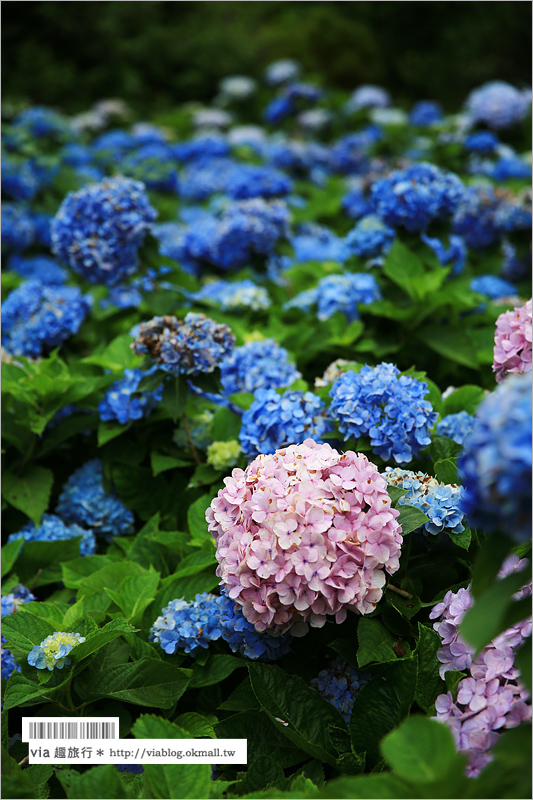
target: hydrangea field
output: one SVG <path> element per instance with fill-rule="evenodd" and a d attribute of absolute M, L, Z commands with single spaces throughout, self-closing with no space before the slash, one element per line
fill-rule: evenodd
<path fill-rule="evenodd" d="M 296 61 L 271 63 L 261 84 L 243 75 L 224 78 L 211 105 L 178 105 L 151 119 L 138 119 L 122 100 L 104 100 L 75 117 L 39 105 L 11 111 L 2 136 L 3 374 L 2 721 L 3 797 L 18 798 L 523 798 L 531 797 L 531 431 L 532 310 L 531 297 L 531 92 L 496 80 L 474 89 L 454 113 L 445 113 L 435 98 L 401 109 L 381 86 L 359 86 L 351 95 L 309 82 Z M 69 764 L 68 753 L 52 765 L 31 764 L 20 722 L 25 717 L 119 717 L 121 739 L 236 739 L 248 739 L 248 764 Z"/>

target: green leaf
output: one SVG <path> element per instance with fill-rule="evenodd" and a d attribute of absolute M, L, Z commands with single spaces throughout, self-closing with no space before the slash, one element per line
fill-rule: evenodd
<path fill-rule="evenodd" d="M 463 365 L 474 369 L 478 368 L 479 364 L 474 346 L 468 337 L 468 333 L 462 328 L 454 328 L 448 325 L 431 325 L 420 329 L 417 333 L 417 338 L 425 345 L 446 358 Z"/>
<path fill-rule="evenodd" d="M 404 721 L 398 728 L 387 735 L 381 743 L 381 751 L 397 776 L 415 783 L 425 783 L 443 780 L 453 768 L 460 769 L 463 765 L 462 760 L 458 757 L 450 730 L 442 723 L 419 716 L 415 716 Z"/>
<path fill-rule="evenodd" d="M 213 441 L 228 441 L 238 439 L 241 426 L 241 417 L 237 414 L 226 407 L 222 407 L 216 411 L 210 425 L 210 434 Z"/>
<path fill-rule="evenodd" d="M 21 548 L 24 542 L 23 538 L 21 538 L 8 543 L 1 548 L 1 577 L 4 577 L 12 568 L 19 554 Z"/>
<path fill-rule="evenodd" d="M 230 711 L 247 711 L 253 709 L 259 709 L 260 705 L 257 700 L 253 691 L 248 674 L 244 681 L 242 681 L 226 700 L 217 707 L 220 709 Z"/>
<path fill-rule="evenodd" d="M 532 641 L 530 636 L 525 641 L 515 655 L 515 663 L 521 674 L 521 679 L 526 685 L 531 695 L 532 692 Z"/>
<path fill-rule="evenodd" d="M 121 609 L 127 619 L 133 621 L 138 620 L 146 608 L 153 601 L 159 581 L 159 573 L 154 571 L 144 575 L 134 575 L 130 576 L 123 581 L 118 591 L 105 588 L 106 592 L 109 596 Z"/>
<path fill-rule="evenodd" d="M 396 239 L 387 257 L 383 266 L 383 273 L 401 288 L 408 293 L 412 300 L 419 300 L 423 295 L 420 289 L 420 281 L 424 275 L 424 268 L 422 263 L 417 256 L 397 239 Z"/>
<path fill-rule="evenodd" d="M 400 513 L 396 520 L 401 526 L 401 531 L 404 536 L 425 524 L 429 519 L 419 508 L 405 504 L 399 504 L 397 507 Z"/>
<path fill-rule="evenodd" d="M 128 431 L 131 427 L 132 423 L 123 424 L 116 422 L 100 422 L 98 428 L 97 435 L 98 447 L 101 447 L 110 441 Z"/>
<path fill-rule="evenodd" d="M 51 686 L 47 683 L 41 685 L 30 680 L 18 672 L 13 672 L 6 686 L 5 695 L 4 710 L 11 709 L 34 700 L 45 695 L 50 695 L 57 690 L 61 689 L 66 686 L 70 679 L 70 675 L 67 674 L 63 681 Z M 52 677 L 48 674 L 47 678 Z"/>
<path fill-rule="evenodd" d="M 484 543 L 482 548 L 478 554 L 475 561 L 472 573 L 472 593 L 475 599 L 489 588 L 493 583 L 505 557 L 509 553 L 512 544 L 508 538 L 498 535 L 491 535 Z"/>
<path fill-rule="evenodd" d="M 151 464 L 153 475 L 156 476 L 165 471 L 178 468 L 191 466 L 191 462 L 162 454 L 155 451 L 152 451 L 150 455 Z"/>
<path fill-rule="evenodd" d="M 209 658 L 206 664 L 202 666 L 196 663 L 193 668 L 193 673 L 190 685 L 195 688 L 203 687 L 219 683 L 231 674 L 237 669 L 246 667 L 246 662 L 231 655 L 217 654 L 212 654 Z"/>
<path fill-rule="evenodd" d="M 71 652 L 71 660 L 77 664 L 83 659 L 97 651 L 111 641 L 119 637 L 123 634 L 133 632 L 135 629 L 124 620 L 116 619 L 108 623 L 102 628 L 87 636 L 86 641 L 75 646 Z"/>
<path fill-rule="evenodd" d="M 117 798 L 132 797 L 127 791 L 125 783 L 120 779 L 119 774 L 112 764 L 106 764 L 94 767 L 82 773 L 72 770 L 72 780 L 64 787 L 68 798 L 84 800 L 94 798 Z"/>
<path fill-rule="evenodd" d="M 453 484 L 457 485 L 458 481 L 458 474 L 457 469 L 458 459 L 454 458 L 449 458 L 435 462 L 434 467 L 436 479 L 445 484 Z"/>
<path fill-rule="evenodd" d="M 172 708 L 184 692 L 189 684 L 191 676 L 191 671 L 157 659 L 146 659 L 138 662 L 115 665 L 109 669 L 105 675 L 95 676 L 87 690 L 87 695 L 93 698 L 102 697 L 108 697 L 141 706 L 149 706 L 159 708 Z"/>
<path fill-rule="evenodd" d="M 188 527 L 192 538 L 190 543 L 202 547 L 206 547 L 209 551 L 215 547 L 214 540 L 210 532 L 209 532 L 205 514 L 207 509 L 211 503 L 211 496 L 207 494 L 202 496 L 189 506 L 187 513 Z"/>
<path fill-rule="evenodd" d="M 446 687 L 446 691 L 450 692 L 455 700 L 457 693 L 458 685 L 463 678 L 467 677 L 467 673 L 453 670 L 447 670 L 444 676 L 444 679 Z"/>
<path fill-rule="evenodd" d="M 353 751 L 358 753 L 367 752 L 367 762 L 372 768 L 380 759 L 380 743 L 383 737 L 400 723 L 408 714 L 414 699 L 417 677 L 417 661 L 411 658 L 402 660 L 384 667 L 382 671 L 360 689 L 356 697 L 350 721 L 350 733 Z"/>
<path fill-rule="evenodd" d="M 455 458 L 461 451 L 462 447 L 460 445 L 450 438 L 433 434 L 431 443 L 428 448 L 429 454 L 434 463 L 438 461 L 450 458 Z"/>
<path fill-rule="evenodd" d="M 207 718 L 196 712 L 188 712 L 179 716 L 175 721 L 177 725 L 188 732 L 192 737 L 197 738 L 203 737 L 216 738 L 216 736 L 212 725 Z"/>
<path fill-rule="evenodd" d="M 252 761 L 242 781 L 233 785 L 231 792 L 239 795 L 248 796 L 257 791 L 285 783 L 285 777 L 282 768 L 273 758 L 266 756 L 260 756 Z M 274 790 L 273 795 L 277 794 Z"/>
<path fill-rule="evenodd" d="M 163 395 L 161 404 L 170 414 L 175 424 L 180 417 L 184 413 L 188 395 L 188 387 L 187 378 L 184 374 L 166 381 L 163 388 Z"/>
<path fill-rule="evenodd" d="M 445 416 L 452 414 L 458 413 L 463 410 L 472 415 L 474 415 L 480 403 L 485 395 L 485 390 L 478 386 L 474 385 L 465 385 L 455 389 L 445 400 L 442 415 Z"/>
<path fill-rule="evenodd" d="M 31 584 L 36 587 L 61 580 L 62 570 L 66 563 L 78 559 L 80 554 L 81 536 L 69 540 L 47 541 L 35 541 L 25 542 L 16 563 L 18 575 L 24 584 Z"/>
<path fill-rule="evenodd" d="M 52 623 L 33 614 L 22 606 L 17 612 L 5 616 L 2 622 L 2 635 L 7 639 L 7 647 L 19 661 L 22 656 L 24 660 L 35 645 L 39 645 L 48 636 L 54 633 L 56 629 Z"/>
<path fill-rule="evenodd" d="M 22 475 L 17 476 L 8 471 L 4 472 L 2 479 L 2 496 L 13 506 L 24 513 L 38 526 L 40 522 L 42 515 L 47 509 L 54 478 L 51 470 L 38 466 L 31 466 Z"/>
<path fill-rule="evenodd" d="M 460 631 L 462 636 L 479 651 L 507 627 L 506 616 L 513 604 L 512 595 L 530 579 L 531 567 L 529 567 L 529 579 L 526 571 L 512 573 L 504 578 L 496 581 L 475 600 L 474 604 L 467 612 L 460 625 Z"/>
<path fill-rule="evenodd" d="M 94 555 L 79 558 L 68 562 L 61 565 L 62 569 L 62 582 L 69 588 L 78 589 L 87 576 L 112 563 L 119 558 L 113 558 L 107 555 Z"/>
<path fill-rule="evenodd" d="M 352 777 L 342 777 L 328 782 L 320 789 L 320 793 L 314 796 L 328 800 L 332 798 L 344 798 L 352 800 L 367 800 L 371 797 L 375 800 L 381 800 L 387 798 L 410 799 L 414 797 L 412 788 L 394 775 L 385 774 L 367 775 Z"/>
<path fill-rule="evenodd" d="M 418 623 L 419 638 L 416 651 L 418 666 L 417 679 L 415 693 L 415 700 L 422 709 L 427 712 L 431 709 L 438 695 L 444 691 L 444 684 L 439 674 L 439 667 L 440 663 L 437 658 L 437 652 L 443 643 L 435 630 Z"/>
<path fill-rule="evenodd" d="M 96 365 L 114 372 L 122 372 L 127 368 L 138 367 L 142 362 L 142 358 L 133 353 L 131 346 L 133 339 L 129 334 L 123 334 L 112 340 L 100 353 L 96 353 L 83 359 L 81 363 Z"/>
<path fill-rule="evenodd" d="M 256 757 L 266 755 L 275 758 L 283 768 L 305 761 L 309 758 L 308 754 L 297 746 L 281 732 L 280 726 L 276 723 L 271 721 L 268 715 L 263 711 L 256 709 L 237 714 L 215 724 L 214 728 L 218 738 L 246 738 L 248 742 L 248 752 Z"/>
<path fill-rule="evenodd" d="M 397 486 L 391 485 L 387 485 L 387 491 L 391 500 L 392 507 L 396 508 L 400 499 L 409 492 L 408 490 Z"/>
<path fill-rule="evenodd" d="M 362 617 L 359 621 L 357 631 L 359 646 L 357 657 L 358 666 L 363 667 L 372 662 L 382 663 L 396 661 L 397 659 L 393 646 L 395 639 L 377 619 L 369 619 Z"/>
<path fill-rule="evenodd" d="M 202 551 L 193 553 L 185 558 L 180 562 L 176 571 L 173 577 L 178 578 L 193 575 L 200 572 L 216 563 L 214 552 Z"/>
<path fill-rule="evenodd" d="M 264 710 L 282 733 L 299 747 L 321 761 L 325 761 L 333 766 L 336 760 L 336 753 L 328 733 L 328 724 L 343 728 L 343 719 L 339 712 L 317 692 L 309 688 L 304 680 L 298 676 L 289 674 L 277 666 L 257 663 L 248 664 L 253 691 Z M 283 722 L 289 723 L 286 727 Z"/>
<path fill-rule="evenodd" d="M 470 546 L 472 538 L 472 534 L 471 530 L 466 526 L 463 532 L 459 533 L 455 533 L 447 529 L 446 528 L 446 532 L 454 544 L 459 547 L 463 549 L 468 550 Z"/>
<path fill-rule="evenodd" d="M 187 488 L 194 488 L 211 485 L 220 479 L 221 473 L 209 464 L 199 464 L 195 469 L 191 477 Z"/>

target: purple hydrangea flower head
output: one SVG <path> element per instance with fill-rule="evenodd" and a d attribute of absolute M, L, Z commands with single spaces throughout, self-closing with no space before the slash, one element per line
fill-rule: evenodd
<path fill-rule="evenodd" d="M 504 81 L 493 81 L 487 83 L 471 92 L 466 102 L 466 107 L 470 116 L 475 123 L 484 123 L 490 128 L 498 130 L 514 126 L 523 120 L 527 114 L 530 103 L 521 91 Z"/>
<path fill-rule="evenodd" d="M 349 322 L 359 319 L 358 305 L 369 305 L 374 302 L 381 299 L 381 292 L 376 280 L 373 275 L 366 273 L 347 273 L 340 275 L 329 275 L 321 279 L 315 288 L 302 292 L 285 304 L 284 309 L 299 308 L 308 312 L 312 306 L 316 305 L 318 320 L 328 320 L 333 314 L 339 311 L 344 313 Z"/>
<path fill-rule="evenodd" d="M 307 439 L 302 444 L 280 449 L 272 454 L 258 456 L 245 470 L 235 469 L 206 512 L 209 529 L 216 540 L 218 565 L 217 573 L 228 596 L 239 605 L 245 618 L 259 631 L 272 630 L 282 633 L 290 629 L 294 636 L 304 635 L 309 627 L 323 627 L 329 614 L 339 623 L 345 619 L 348 607 L 360 614 L 370 613 L 382 595 L 386 572 L 393 574 L 399 567 L 401 536 L 396 518 L 400 513 L 391 507 L 385 480 L 364 455 L 348 452 L 341 454 L 329 446 Z"/>
<path fill-rule="evenodd" d="M 439 103 L 432 101 L 419 101 L 414 105 L 409 114 L 409 121 L 412 125 L 424 127 L 431 125 L 442 120 L 443 116 L 442 108 Z"/>
<path fill-rule="evenodd" d="M 202 314 L 189 312 L 183 320 L 171 316 L 157 317 L 139 326 L 135 333 L 136 338 L 132 345 L 133 351 L 139 355 L 148 355 L 158 368 L 173 375 L 185 374 L 190 375 L 213 372 L 220 364 L 223 358 L 233 350 L 236 339 L 227 325 L 216 322 Z"/>
<path fill-rule="evenodd" d="M 436 431 L 439 436 L 443 436 L 451 438 L 458 444 L 462 445 L 466 437 L 471 431 L 474 425 L 474 417 L 464 410 L 457 413 L 447 415 L 437 423 Z"/>
<path fill-rule="evenodd" d="M 277 344 L 273 339 L 264 339 L 253 341 L 235 349 L 223 359 L 220 366 L 221 370 L 221 382 L 226 395 L 237 393 L 252 393 L 259 389 L 275 389 L 289 386 L 302 376 L 290 361 L 288 352 Z"/>
<path fill-rule="evenodd" d="M 505 312 L 498 317 L 496 324 L 494 351 L 494 362 L 492 367 L 497 383 L 501 383 L 507 375 L 527 373 L 532 372 L 532 300 L 528 300 L 524 305 Z"/>
<path fill-rule="evenodd" d="M 435 535 L 446 529 L 452 534 L 458 534 L 464 531 L 464 526 L 462 522 L 464 514 L 460 506 L 461 488 L 454 484 L 443 484 L 431 476 L 421 472 L 415 472 L 398 468 L 393 469 L 387 466 L 384 475 L 388 484 L 402 488 L 407 490 L 407 494 L 401 497 L 397 503 L 411 505 L 420 509 L 429 519 L 423 526 L 423 532 Z"/>
<path fill-rule="evenodd" d="M 110 286 L 116 285 L 137 270 L 137 253 L 158 214 L 150 204 L 143 184 L 125 177 L 117 176 L 67 195 L 54 219 L 51 232 L 53 253 L 90 283 L 103 283 Z"/>
<path fill-rule="evenodd" d="M 38 357 L 63 344 L 69 337 L 77 332 L 89 311 L 93 299 L 89 296 L 84 296 L 78 287 L 53 286 L 45 285 L 35 280 L 25 282 L 11 292 L 2 305 L 2 345 L 11 355 L 22 355 L 30 357 Z"/>
<path fill-rule="evenodd" d="M 260 454 L 271 454 L 283 446 L 300 443 L 309 438 L 321 443 L 326 433 L 333 428 L 325 405 L 319 397 L 310 392 L 287 390 L 282 396 L 273 389 L 259 389 L 254 392 L 254 400 L 250 407 L 243 415 L 239 438 L 243 452 L 249 460 Z"/>
<path fill-rule="evenodd" d="M 65 484 L 59 497 L 56 512 L 66 523 L 79 525 L 93 530 L 96 534 L 101 535 L 108 540 L 115 535 L 125 535 L 132 532 L 134 519 L 131 511 L 125 507 L 114 491 L 109 494 L 104 490 L 103 481 L 103 466 L 101 460 L 95 459 L 86 463 L 72 474 Z"/>
<path fill-rule="evenodd" d="M 25 541 L 63 541 L 81 537 L 80 550 L 80 556 L 94 555 L 96 547 L 96 541 L 92 531 L 79 526 L 75 521 L 65 521 L 60 517 L 53 514 L 44 514 L 38 527 L 32 522 L 27 523 L 19 532 L 10 535 L 7 541 L 14 541 L 22 538 Z"/>
<path fill-rule="evenodd" d="M 461 201 L 465 188 L 461 180 L 453 173 L 444 171 L 431 163 L 421 162 L 405 169 L 393 171 L 390 176 L 377 181 L 372 187 L 371 198 L 376 213 L 389 225 L 394 227 L 403 226 L 410 232 L 419 232 L 425 230 L 431 221 L 444 219 L 452 215 Z"/>
<path fill-rule="evenodd" d="M 331 663 L 330 667 L 319 672 L 318 677 L 311 680 L 310 686 L 315 689 L 341 713 L 348 725 L 356 697 L 359 691 L 371 678 L 370 673 L 359 672 L 341 658 L 337 658 Z"/>
<path fill-rule="evenodd" d="M 47 669 L 51 671 L 55 668 L 60 670 L 65 666 L 69 665 L 71 661 L 67 656 L 72 651 L 73 647 L 86 641 L 87 640 L 78 633 L 60 632 L 56 632 L 45 638 L 40 645 L 35 645 L 29 654 L 27 658 L 28 663 L 38 669 Z"/>
<path fill-rule="evenodd" d="M 358 256 L 362 258 L 372 258 L 387 253 L 392 245 L 395 235 L 394 229 L 385 224 L 377 215 L 369 215 L 363 217 L 351 231 L 347 235 L 345 241 L 350 250 Z"/>
<path fill-rule="evenodd" d="M 423 399 L 428 391 L 427 384 L 409 376 L 401 375 L 396 365 L 384 363 L 376 367 L 364 366 L 359 373 L 348 371 L 339 376 L 330 390 L 331 403 L 330 412 L 333 418 L 339 422 L 339 429 L 345 438 L 367 436 L 375 452 L 385 460 L 392 458 L 399 464 L 409 462 L 414 455 L 430 443 L 430 432 L 438 416 L 428 401 Z"/>
<path fill-rule="evenodd" d="M 531 374 L 508 377 L 496 390 L 485 398 L 477 410 L 473 429 L 465 440 L 459 464 L 465 490 L 462 501 L 462 507 L 472 525 L 488 531 L 502 530 L 506 532 L 516 541 L 525 541 L 531 537 L 531 482 L 532 454 L 531 450 L 532 420 L 531 400 L 532 396 Z"/>
<path fill-rule="evenodd" d="M 99 403 L 98 408 L 100 419 L 104 422 L 116 421 L 124 425 L 131 421 L 148 417 L 155 405 L 161 401 L 163 392 L 163 385 L 152 391 L 139 390 L 139 384 L 144 377 L 153 370 L 144 371 L 137 369 L 125 369 L 123 378 L 114 383 Z"/>

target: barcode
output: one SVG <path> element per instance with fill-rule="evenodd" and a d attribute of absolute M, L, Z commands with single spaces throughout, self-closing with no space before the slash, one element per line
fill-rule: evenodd
<path fill-rule="evenodd" d="M 115 739 L 115 722 L 73 721 L 64 721 L 52 722 L 49 721 L 45 722 L 30 722 L 28 728 L 29 740 L 46 739 L 59 739 L 63 740 L 74 739 Z"/>

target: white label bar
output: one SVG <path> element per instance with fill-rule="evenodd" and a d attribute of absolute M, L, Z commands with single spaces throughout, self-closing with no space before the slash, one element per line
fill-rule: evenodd
<path fill-rule="evenodd" d="M 81 741 L 75 744 L 70 740 L 29 741 L 29 764 L 142 764 L 247 764 L 247 739 L 127 739 L 111 741 L 99 740 L 85 743 Z"/>

